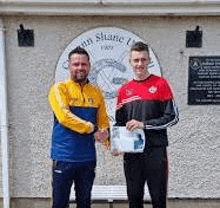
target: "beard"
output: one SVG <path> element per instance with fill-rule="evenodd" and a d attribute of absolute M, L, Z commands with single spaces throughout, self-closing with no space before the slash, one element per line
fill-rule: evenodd
<path fill-rule="evenodd" d="M 81 72 L 73 74 L 71 76 L 74 81 L 78 83 L 83 83 L 87 80 L 88 74 L 89 73 L 84 72 Z"/>

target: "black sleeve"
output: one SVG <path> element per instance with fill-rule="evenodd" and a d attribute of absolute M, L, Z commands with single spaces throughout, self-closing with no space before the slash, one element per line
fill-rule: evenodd
<path fill-rule="evenodd" d="M 164 111 L 163 115 L 161 117 L 152 119 L 145 122 L 144 123 L 146 129 L 162 129 L 166 128 L 175 124 L 179 121 L 179 118 L 178 109 L 174 101 L 172 100 L 164 102 L 161 104 Z"/>

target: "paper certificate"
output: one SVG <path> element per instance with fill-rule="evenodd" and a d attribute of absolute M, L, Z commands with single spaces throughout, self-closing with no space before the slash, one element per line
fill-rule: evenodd
<path fill-rule="evenodd" d="M 143 130 L 141 129 L 136 129 L 131 132 L 126 129 L 126 127 L 113 126 L 111 129 L 111 151 L 115 150 L 114 149 L 118 150 L 122 152 L 143 152 L 145 145 L 145 135 Z"/>

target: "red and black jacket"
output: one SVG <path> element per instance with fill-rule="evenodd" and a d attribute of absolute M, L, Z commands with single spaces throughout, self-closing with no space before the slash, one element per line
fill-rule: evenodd
<path fill-rule="evenodd" d="M 150 75 L 147 79 L 143 81 L 139 81 L 133 80 L 122 86 L 119 90 L 117 100 L 116 121 L 115 125 L 120 126 L 125 126 L 127 122 L 133 119 L 143 122 L 145 126 L 146 147 L 157 146 L 168 146 L 167 127 L 174 125 L 178 122 L 178 112 L 177 107 L 175 104 L 173 94 L 170 87 L 168 83 L 164 78 L 153 75 Z"/>

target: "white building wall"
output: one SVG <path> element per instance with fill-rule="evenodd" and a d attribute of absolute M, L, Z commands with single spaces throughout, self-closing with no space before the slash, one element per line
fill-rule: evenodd
<path fill-rule="evenodd" d="M 8 82 L 9 134 L 10 162 L 10 185 L 12 197 L 51 197 L 51 162 L 48 157 L 53 116 L 48 106 L 47 99 L 48 90 L 53 83 L 56 66 L 59 57 L 70 42 L 82 33 L 93 28 L 107 26 L 119 27 L 134 33 L 147 42 L 155 52 L 161 64 L 164 76 L 169 80 L 173 87 L 179 107 L 180 115 L 180 122 L 169 130 L 169 164 L 170 168 L 169 179 L 169 197 L 192 198 L 220 198 L 220 172 L 219 165 L 220 161 L 219 154 L 220 143 L 219 116 L 219 105 L 191 106 L 187 105 L 188 69 L 188 62 L 189 56 L 197 56 L 220 55 L 220 31 L 219 27 L 220 17 L 160 17 L 138 16 L 92 16 L 88 17 L 72 16 L 62 16 L 58 17 L 48 16 L 4 16 L 6 31 L 6 46 Z M 109 152 L 105 152 L 103 147 L 98 144 L 98 161 L 96 185 L 125 185 L 122 163 L 122 157 L 113 158 Z M 203 48 L 185 48 L 186 31 L 195 29 L 198 24 L 203 32 Z M 18 47 L 17 32 L 21 23 L 25 29 L 34 29 L 35 47 Z"/>

